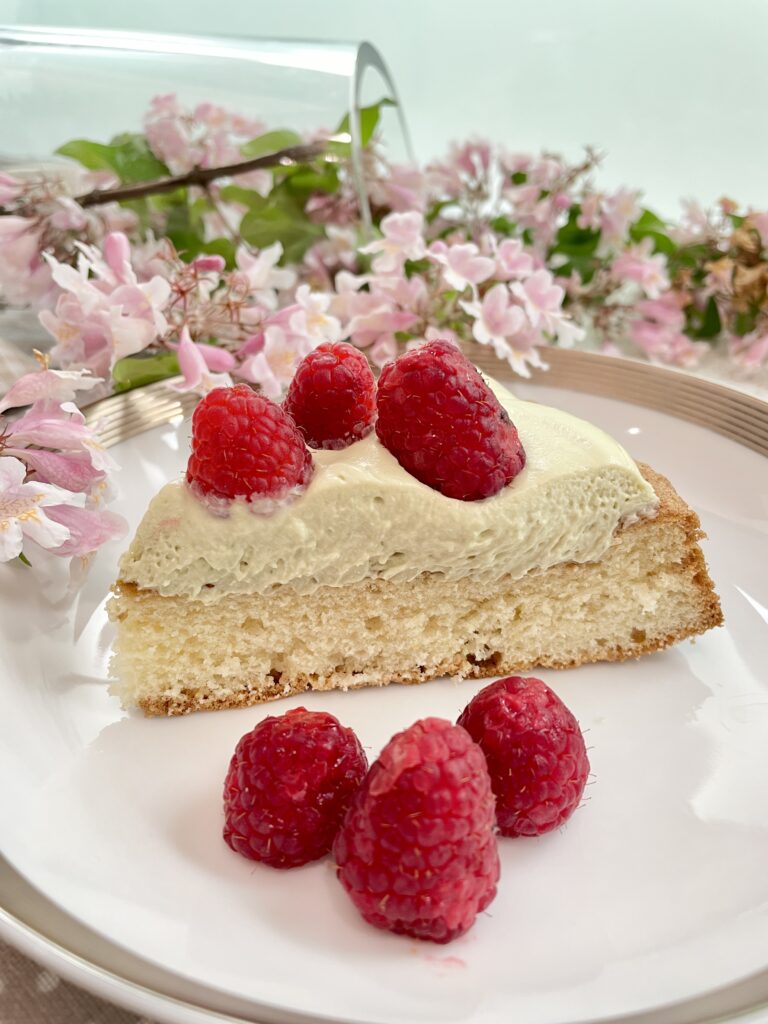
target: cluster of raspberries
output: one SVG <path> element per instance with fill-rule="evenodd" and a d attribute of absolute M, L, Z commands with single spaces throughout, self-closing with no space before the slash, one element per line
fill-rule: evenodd
<path fill-rule="evenodd" d="M 224 785 L 225 841 L 239 854 L 278 868 L 296 867 L 333 852 L 339 880 L 367 923 L 397 933 L 444 944 L 467 931 L 495 896 L 500 871 L 496 836 L 537 836 L 563 825 L 580 801 L 590 768 L 583 737 L 573 714 L 547 685 L 537 678 L 509 677 L 485 686 L 466 707 L 455 724 L 439 718 L 424 718 L 393 737 L 370 768 L 357 736 L 330 714 L 297 708 L 277 717 L 268 716 L 238 742 Z"/>
<path fill-rule="evenodd" d="M 383 368 L 378 384 L 363 353 L 347 343 L 323 344 L 306 356 L 298 367 L 281 406 L 243 384 L 211 391 L 198 405 L 193 416 L 192 452 L 187 469 L 187 481 L 196 493 L 215 500 L 280 501 L 306 487 L 314 473 L 311 449 L 340 449 L 362 439 L 375 429 L 380 441 L 412 476 L 450 498 L 475 501 L 496 494 L 518 474 L 525 464 L 525 454 L 516 429 L 487 383 L 455 345 L 437 340 L 406 353 Z"/>

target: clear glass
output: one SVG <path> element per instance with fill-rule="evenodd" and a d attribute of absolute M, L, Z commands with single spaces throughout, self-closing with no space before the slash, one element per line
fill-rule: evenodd
<path fill-rule="evenodd" d="M 344 116 L 362 105 L 388 96 L 398 103 L 386 115 L 385 140 L 395 159 L 411 157 L 411 146 L 403 112 L 393 80 L 380 53 L 370 43 L 354 43 L 218 38 L 80 29 L 0 26 L 0 104 L 3 110 L 3 131 L 0 143 L 0 163 L 7 167 L 48 162 L 57 147 L 73 137 L 106 141 L 119 132 L 137 130 L 153 96 L 175 92 L 186 108 L 207 100 L 266 123 L 267 129 L 288 128 L 301 134 L 333 130 Z M 370 218 L 362 181 L 358 117 L 350 117 L 353 165 L 358 176 L 357 187 L 364 222 Z"/>

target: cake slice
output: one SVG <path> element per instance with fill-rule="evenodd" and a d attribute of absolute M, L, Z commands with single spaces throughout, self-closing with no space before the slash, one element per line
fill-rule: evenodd
<path fill-rule="evenodd" d="M 560 668 L 639 657 L 722 623 L 721 610 L 698 542 L 703 537 L 698 519 L 663 476 L 633 461 L 619 444 L 592 425 L 556 409 L 518 400 L 500 385 L 488 381 L 488 400 L 505 423 L 513 423 L 524 452 L 511 480 L 490 496 L 476 501 L 450 497 L 421 480 L 372 431 L 343 449 L 311 451 L 312 473 L 301 463 L 302 484 L 280 501 L 209 500 L 185 480 L 171 481 L 154 497 L 122 562 L 109 613 L 118 626 L 112 668 L 121 702 L 153 716 L 248 705 L 303 691 L 418 682 L 441 676 L 485 677 L 545 666 Z"/>

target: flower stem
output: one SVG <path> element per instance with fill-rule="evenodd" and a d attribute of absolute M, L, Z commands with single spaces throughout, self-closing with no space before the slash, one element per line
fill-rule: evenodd
<path fill-rule="evenodd" d="M 204 189 L 212 181 L 225 177 L 232 177 L 255 170 L 283 165 L 308 162 L 321 154 L 326 149 L 323 143 L 289 147 L 270 154 L 228 165 L 210 168 L 196 167 L 187 173 L 108 189 L 97 189 L 73 198 L 83 208 L 113 202 L 135 199 L 150 195 L 171 192 L 183 187 L 198 186 Z M 0 207 L 0 216 L 18 213 L 11 209 Z"/>

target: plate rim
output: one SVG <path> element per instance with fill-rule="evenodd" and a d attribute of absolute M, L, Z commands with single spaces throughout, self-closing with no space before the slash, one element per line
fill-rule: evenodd
<path fill-rule="evenodd" d="M 150 975 L 165 975 L 165 981 L 190 990 L 192 984 L 172 972 L 157 967 L 98 935 L 99 945 L 112 954 L 106 960 L 86 951 L 88 943 L 66 936 L 64 925 L 45 927 L 30 922 L 28 913 L 9 908 L 8 891 L 29 905 L 30 900 L 55 911 L 55 916 L 80 933 L 92 931 L 34 888 L 0 853 L 0 938 L 24 954 L 99 998 L 169 1024 L 300 1024 L 330 1020 L 320 1015 L 307 1016 L 288 1012 L 249 1001 L 247 1014 L 218 1010 L 198 1000 L 190 1001 L 155 983 L 138 982 L 127 969 L 114 966 L 114 958 L 126 960 Z M 553 348 L 544 349 L 547 368 L 534 370 L 529 380 L 522 380 L 489 350 L 473 345 L 471 356 L 477 367 L 501 380 L 576 391 L 643 406 L 718 433 L 768 458 L 768 401 L 732 386 L 694 376 L 682 370 L 599 353 Z M 695 1024 L 737 1021 L 741 1024 L 768 1024 L 768 962 L 766 968 L 747 978 L 691 998 L 638 1013 L 601 1019 L 600 1024 Z M 142 388 L 99 400 L 83 409 L 89 422 L 99 424 L 99 437 L 107 448 L 191 413 L 199 396 L 171 391 L 166 380 Z M 222 994 L 211 989 L 211 994 L 220 1004 Z"/>

